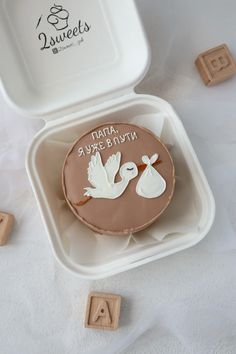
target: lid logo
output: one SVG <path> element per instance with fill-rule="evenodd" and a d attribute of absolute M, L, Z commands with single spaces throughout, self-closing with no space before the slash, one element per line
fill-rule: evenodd
<path fill-rule="evenodd" d="M 84 35 L 91 30 L 91 25 L 87 22 L 83 20 L 79 19 L 71 26 L 71 17 L 69 11 L 67 10 L 61 5 L 54 4 L 50 9 L 50 14 L 45 16 L 42 14 L 38 20 L 36 27 L 36 31 L 43 26 L 48 31 L 40 31 L 37 36 L 41 44 L 41 51 L 51 49 L 52 53 L 56 54 L 72 47 L 81 45 L 84 41 Z M 50 29 L 48 28 L 48 24 L 50 24 L 53 31 L 49 34 L 47 33 Z"/>
<path fill-rule="evenodd" d="M 47 18 L 48 23 L 54 26 L 57 31 L 60 31 L 67 28 L 68 26 L 68 24 L 69 12 L 66 10 L 60 5 L 53 4 L 55 5 L 50 8 L 50 13 L 51 13 Z"/>

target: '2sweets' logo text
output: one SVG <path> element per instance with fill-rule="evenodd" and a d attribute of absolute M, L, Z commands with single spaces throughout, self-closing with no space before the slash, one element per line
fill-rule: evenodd
<path fill-rule="evenodd" d="M 69 12 L 60 5 L 53 4 L 55 5 L 50 8 L 50 14 L 46 18 L 47 22 L 56 30 L 56 35 L 48 35 L 45 31 L 41 31 L 38 35 L 38 39 L 41 44 L 41 51 L 51 49 L 54 55 L 60 51 L 76 45 L 80 45 L 84 40 L 83 35 L 90 31 L 91 27 L 88 23 L 79 19 L 77 25 L 70 28 L 69 23 Z M 41 15 L 36 26 L 36 30 L 38 30 L 43 20 L 43 15 Z M 68 40 L 72 43 L 62 46 L 63 42 L 67 41 Z"/>

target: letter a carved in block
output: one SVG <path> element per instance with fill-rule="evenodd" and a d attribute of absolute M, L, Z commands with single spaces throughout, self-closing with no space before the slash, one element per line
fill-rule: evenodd
<path fill-rule="evenodd" d="M 98 306 L 96 311 L 93 317 L 93 322 L 97 322 L 98 320 L 98 319 L 102 317 L 104 321 L 108 324 L 111 324 L 111 318 L 107 301 L 103 300 L 102 300 Z"/>
<path fill-rule="evenodd" d="M 118 328 L 118 325 L 120 312 L 121 296 L 117 295 L 100 293 L 90 293 L 88 300 L 87 306 L 85 323 L 85 327 L 90 328 L 103 329 L 114 330 Z"/>

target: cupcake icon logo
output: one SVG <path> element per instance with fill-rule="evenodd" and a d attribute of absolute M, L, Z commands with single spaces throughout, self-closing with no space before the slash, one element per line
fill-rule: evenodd
<path fill-rule="evenodd" d="M 50 8 L 50 14 L 47 18 L 48 23 L 54 26 L 57 31 L 60 31 L 65 29 L 68 27 L 68 23 L 69 13 L 67 10 L 62 7 L 64 6 L 53 4 L 55 5 Z"/>
<path fill-rule="evenodd" d="M 78 18 L 73 24 L 70 16 L 70 12 L 60 5 L 55 4 L 50 6 L 50 14 L 48 10 L 46 14 L 42 13 L 37 22 L 35 30 L 37 34 L 37 38 L 41 43 L 40 50 L 51 50 L 53 54 L 58 54 L 58 53 L 73 47 L 79 46 L 84 43 L 85 37 L 91 28 L 91 24 L 87 20 L 82 18 Z"/>

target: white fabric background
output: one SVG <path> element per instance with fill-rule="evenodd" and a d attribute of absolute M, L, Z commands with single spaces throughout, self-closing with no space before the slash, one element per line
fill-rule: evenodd
<path fill-rule="evenodd" d="M 0 248 L 0 353 L 5 354 L 43 354 L 114 353 L 169 353 L 226 354 L 236 353 L 236 204 L 235 200 L 236 192 L 236 78 L 212 88 L 207 88 L 203 85 L 193 64 L 195 58 L 201 51 L 222 43 L 228 43 L 236 59 L 236 5 L 235 0 L 164 0 L 137 0 L 138 5 L 152 49 L 152 65 L 146 78 L 139 86 L 138 91 L 160 96 L 173 104 L 184 124 L 204 169 L 214 193 L 217 207 L 216 220 L 211 232 L 199 245 L 180 253 L 105 280 L 95 281 L 83 281 L 68 273 L 55 262 L 31 191 L 24 167 L 24 157 L 31 138 L 43 123 L 20 118 L 7 105 L 1 96 L 0 103 L 0 209 L 13 212 L 18 220 L 8 246 Z M 124 297 L 122 308 L 120 329 L 115 333 L 87 330 L 82 327 L 87 294 L 91 290 L 119 293 Z"/>

